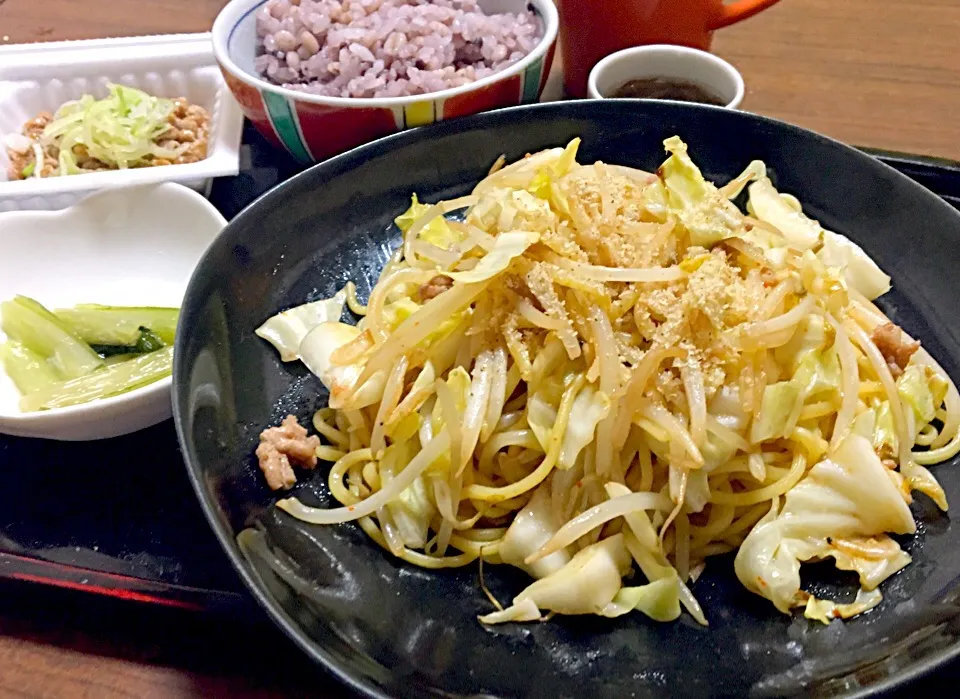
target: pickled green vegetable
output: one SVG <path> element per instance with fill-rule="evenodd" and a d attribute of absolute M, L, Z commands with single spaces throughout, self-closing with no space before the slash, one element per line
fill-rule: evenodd
<path fill-rule="evenodd" d="M 22 395 L 21 410 L 28 412 L 70 406 L 131 391 L 171 374 L 173 343 L 179 310 L 174 308 L 104 306 L 89 304 L 52 312 L 33 299 L 19 296 L 0 304 L 0 327 L 8 337 L 8 342 L 0 346 L 0 365 L 12 379 Z"/>
<path fill-rule="evenodd" d="M 18 342 L 10 340 L 0 345 L 0 364 L 13 381 L 19 391 L 24 394 L 45 388 L 62 381 L 62 377 L 52 365 L 42 356 L 37 354 Z"/>
<path fill-rule="evenodd" d="M 109 358 L 118 355 L 131 355 L 142 354 L 155 351 L 160 349 L 168 345 L 159 336 L 147 328 L 140 328 L 140 334 L 136 342 L 131 345 L 109 345 L 91 344 L 92 349 L 105 358 Z"/>
<path fill-rule="evenodd" d="M 113 364 L 87 376 L 57 383 L 29 393 L 21 397 L 20 406 L 22 411 L 27 412 L 71 406 L 128 392 L 154 382 L 171 374 L 172 369 L 173 347 L 166 347 L 158 351 L 140 355 L 128 361 Z"/>
<path fill-rule="evenodd" d="M 168 343 L 164 342 L 160 337 L 149 328 L 140 327 L 141 334 L 135 346 L 135 350 L 139 353 L 147 353 L 156 351 L 162 348 L 168 344 L 172 344 L 172 342 Z"/>
<path fill-rule="evenodd" d="M 108 366 L 124 362 L 137 358 L 141 354 L 133 353 L 121 352 L 119 353 L 113 354 L 104 357 L 105 364 Z"/>
<path fill-rule="evenodd" d="M 57 309 L 56 316 L 73 327 L 80 338 L 90 345 L 134 347 L 141 339 L 141 329 L 146 328 L 166 345 L 173 345 L 179 310 L 175 308 L 149 307 L 119 307 L 90 304 L 82 304 L 70 309 Z"/>
<path fill-rule="evenodd" d="M 13 300 L 0 303 L 0 326 L 9 338 L 20 343 L 29 350 L 39 356 L 48 358 L 54 367 L 67 379 L 85 376 L 104 366 L 103 359 L 85 342 L 80 338 L 70 325 L 56 316 L 36 301 L 23 296 L 17 296 Z"/>

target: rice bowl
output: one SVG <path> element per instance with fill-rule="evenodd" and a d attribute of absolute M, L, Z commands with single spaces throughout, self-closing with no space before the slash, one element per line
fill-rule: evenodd
<path fill-rule="evenodd" d="M 528 53 L 496 72 L 475 76 L 474 81 L 428 93 L 389 97 L 355 97 L 329 96 L 277 84 L 260 76 L 257 65 L 258 42 L 257 14 L 271 0 L 231 0 L 217 17 L 212 32 L 215 55 L 228 85 L 247 117 L 269 141 L 285 149 L 301 162 L 315 162 L 371 140 L 397 131 L 483 111 L 538 101 L 550 71 L 559 22 L 556 8 L 552 0 L 506 0 L 499 2 L 480 0 L 478 7 L 509 11 L 514 15 L 528 11 L 536 15 L 541 35 Z M 490 53 L 492 64 L 499 60 Z M 384 71 L 390 74 L 384 58 Z M 510 61 L 510 53 L 503 60 Z"/>

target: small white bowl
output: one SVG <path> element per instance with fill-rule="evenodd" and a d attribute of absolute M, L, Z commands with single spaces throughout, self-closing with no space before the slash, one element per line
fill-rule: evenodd
<path fill-rule="evenodd" d="M 179 307 L 190 276 L 207 247 L 227 223 L 220 213 L 197 192 L 173 182 L 115 189 L 95 194 L 73 206 L 57 212 L 29 211 L 0 213 L 0 300 L 7 300 L 18 294 L 30 296 L 51 309 L 83 303 L 97 303 L 109 305 Z M 19 409 L 19 393 L 10 378 L 0 368 L 0 433 L 72 441 L 99 439 L 130 433 L 160 422 L 171 415 L 171 377 L 121 395 L 84 404 L 40 412 L 22 413 Z"/>
<path fill-rule="evenodd" d="M 589 97 L 597 99 L 607 98 L 630 79 L 663 78 L 692 82 L 714 93 L 725 102 L 725 108 L 736 109 L 742 101 L 745 91 L 743 77 L 730 63 L 710 53 L 689 47 L 670 45 L 645 45 L 621 50 L 606 57 L 596 64 L 589 75 L 588 86 Z"/>

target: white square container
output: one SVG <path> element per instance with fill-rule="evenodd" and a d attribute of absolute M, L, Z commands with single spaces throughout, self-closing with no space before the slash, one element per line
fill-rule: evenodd
<path fill-rule="evenodd" d="M 239 167 L 239 153 L 243 116 L 225 83 L 214 58 L 209 33 L 204 33 L 0 46 L 0 212 L 14 210 L 53 210 L 69 206 L 92 192 L 120 185 L 173 181 L 206 193 L 213 177 L 237 174 Z M 70 176 L 8 181 L 9 160 L 2 140 L 8 133 L 20 133 L 24 123 L 43 111 L 54 112 L 58 107 L 87 93 L 99 98 L 107 96 L 107 83 L 116 83 L 138 88 L 158 97 L 181 97 L 208 110 L 212 118 L 206 159 L 193 163 L 100 172 Z"/>

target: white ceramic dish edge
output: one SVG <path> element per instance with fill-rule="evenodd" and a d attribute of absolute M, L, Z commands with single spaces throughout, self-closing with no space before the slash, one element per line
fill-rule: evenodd
<path fill-rule="evenodd" d="M 94 194 L 68 209 L 55 212 L 28 211 L 0 213 L 0 299 L 5 300 L 21 292 L 53 308 L 87 302 L 123 305 L 179 306 L 191 275 L 202 254 L 227 223 L 217 210 L 198 193 L 173 182 L 120 188 Z M 19 394 L 8 376 L 0 370 L 0 434 L 71 441 L 101 439 L 134 432 L 171 417 L 170 377 L 128 393 L 76 406 L 34 413 L 21 413 L 17 406 Z M 124 236 L 136 225 L 136 237 Z"/>
<path fill-rule="evenodd" d="M 212 118 L 208 157 L 198 163 L 97 173 L 59 178 L 7 181 L 7 150 L 0 146 L 0 211 L 60 209 L 73 204 L 91 192 L 112 187 L 171 181 L 205 192 L 214 177 L 236 174 L 239 170 L 239 152 L 243 120 L 242 114 L 225 83 L 214 58 L 210 33 L 201 33 L 0 46 L 0 141 L 8 133 L 19 132 L 24 122 L 40 111 L 53 111 L 65 101 L 78 98 L 85 92 L 105 93 L 106 83 L 112 81 L 128 84 L 162 96 L 184 96 L 210 111 Z"/>
<path fill-rule="evenodd" d="M 599 61 L 591 71 L 588 81 L 588 96 L 595 99 L 604 99 L 612 92 L 629 80 L 658 77 L 690 81 L 712 90 L 725 102 L 725 108 L 736 109 L 742 101 L 745 91 L 744 81 L 738 70 L 725 60 L 711 53 L 688 47 L 662 44 L 633 47 L 616 52 Z"/>

